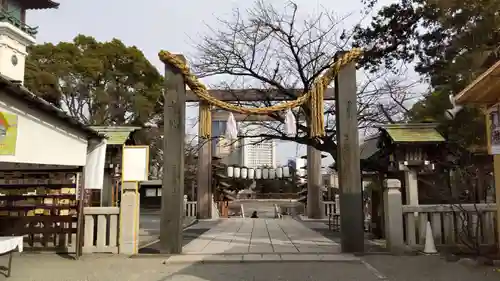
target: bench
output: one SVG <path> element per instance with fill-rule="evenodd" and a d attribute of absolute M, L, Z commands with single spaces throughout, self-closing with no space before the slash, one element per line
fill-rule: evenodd
<path fill-rule="evenodd" d="M 4 236 L 0 237 L 0 256 L 9 255 L 8 262 L 7 272 L 6 277 L 10 277 L 11 273 L 12 263 L 12 255 L 14 251 L 22 252 L 23 250 L 23 237 L 21 236 Z"/>

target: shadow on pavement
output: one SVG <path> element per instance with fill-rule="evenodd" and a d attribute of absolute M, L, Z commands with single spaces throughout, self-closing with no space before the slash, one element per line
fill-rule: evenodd
<path fill-rule="evenodd" d="M 305 225 L 312 230 L 317 232 L 332 241 L 339 244 L 341 243 L 341 232 L 337 231 L 329 230 L 327 223 L 317 222 L 308 222 L 300 221 Z M 370 238 L 368 233 L 366 233 L 365 238 L 365 253 L 384 253 L 388 252 L 385 246 L 385 243 L 382 243 L 378 240 L 374 240 Z"/>
<path fill-rule="evenodd" d="M 334 280 L 339 281 L 381 281 L 376 276 L 361 263 L 337 262 L 332 263 L 318 262 L 282 262 L 278 263 L 274 262 L 268 263 L 262 261 L 257 263 L 195 263 L 186 265 L 178 270 L 154 281 L 167 281 L 171 280 L 180 281 L 263 281 L 330 281 Z"/>
<path fill-rule="evenodd" d="M 187 245 L 187 244 L 200 236 L 207 231 L 211 229 L 209 228 L 188 228 L 183 231 L 183 246 Z M 160 246 L 159 241 L 155 243 L 139 249 L 139 254 L 160 254 Z"/>

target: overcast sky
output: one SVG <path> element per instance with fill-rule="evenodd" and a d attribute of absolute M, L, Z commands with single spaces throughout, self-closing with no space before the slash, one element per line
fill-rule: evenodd
<path fill-rule="evenodd" d="M 188 56 L 193 53 L 193 40 L 207 31 L 206 24 L 216 28 L 216 17 L 229 17 L 232 9 L 249 7 L 254 4 L 252 0 L 187 0 L 183 1 L 165 0 L 144 0 L 140 1 L 122 0 L 96 0 L 76 1 L 61 0 L 60 8 L 56 10 L 30 11 L 27 16 L 27 23 L 32 26 L 39 26 L 39 32 L 37 36 L 38 43 L 49 42 L 70 41 L 78 34 L 90 35 L 101 41 L 106 41 L 115 37 L 122 40 L 126 45 L 134 45 L 141 49 L 149 60 L 163 72 L 162 65 L 157 56 L 158 51 L 163 49 L 178 53 L 182 53 Z M 345 16 L 351 14 L 345 22 L 347 29 L 361 19 L 359 12 L 362 7 L 359 0 L 295 0 L 299 7 L 299 12 L 303 14 L 311 14 L 321 9 L 333 10 L 337 16 Z M 305 153 L 305 148 L 292 143 L 279 143 L 277 148 L 278 158 L 278 163 L 286 164 L 287 159 L 295 157 Z M 188 119 L 187 133 L 193 133 L 197 130 L 192 121 L 197 116 L 198 108 L 188 108 L 187 114 Z M 278 7 L 283 6 L 288 1 L 282 0 L 268 0 L 269 3 L 275 3 Z M 380 0 L 380 4 L 395 2 L 390 0 Z M 332 162 L 329 157 L 325 162 Z"/>

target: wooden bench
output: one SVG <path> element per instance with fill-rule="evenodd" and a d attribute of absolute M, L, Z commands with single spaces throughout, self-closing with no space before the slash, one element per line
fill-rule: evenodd
<path fill-rule="evenodd" d="M 14 251 L 22 252 L 23 250 L 23 237 L 21 236 L 3 236 L 1 237 L 0 238 L 0 256 L 9 255 L 8 262 L 6 277 L 10 277 L 11 273 L 12 263 L 12 255 Z"/>

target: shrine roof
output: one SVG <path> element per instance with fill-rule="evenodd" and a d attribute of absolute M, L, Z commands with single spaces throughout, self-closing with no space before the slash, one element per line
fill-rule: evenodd
<path fill-rule="evenodd" d="M 415 123 L 413 124 L 409 123 L 407 124 L 393 124 L 380 126 L 381 130 L 386 132 L 389 137 L 396 143 L 437 143 L 444 142 L 445 138 L 436 130 L 436 124 L 430 123 Z"/>
<path fill-rule="evenodd" d="M 59 3 L 49 0 L 16 0 L 18 1 L 20 5 L 26 9 L 46 9 L 57 8 L 59 7 Z"/>

